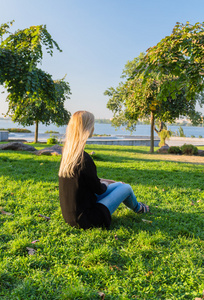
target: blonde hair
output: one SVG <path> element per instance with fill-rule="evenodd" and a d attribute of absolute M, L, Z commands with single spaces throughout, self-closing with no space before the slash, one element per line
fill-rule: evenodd
<path fill-rule="evenodd" d="M 81 165 L 83 162 L 83 153 L 86 142 L 89 137 L 93 134 L 94 126 L 94 116 L 92 113 L 85 111 L 76 111 L 72 116 L 68 124 L 66 131 L 66 138 L 62 154 L 62 158 L 59 171 L 59 176 L 62 177 L 69 177 L 69 178 L 74 176 L 74 172 L 77 166 Z"/>

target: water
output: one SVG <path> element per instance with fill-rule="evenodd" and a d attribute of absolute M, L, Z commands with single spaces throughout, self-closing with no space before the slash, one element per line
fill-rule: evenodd
<path fill-rule="evenodd" d="M 60 133 L 52 135 L 57 135 L 59 139 L 63 139 L 66 131 L 66 126 L 61 126 L 59 127 L 52 124 L 48 126 L 39 123 L 39 140 L 46 141 L 51 135 L 44 132 L 49 131 L 56 131 Z M 100 124 L 96 123 L 94 133 L 101 135 L 105 134 L 113 136 L 118 135 L 131 135 L 130 131 L 126 131 L 125 128 L 121 127 L 117 130 L 109 124 Z M 25 128 L 30 130 L 33 133 L 9 133 L 9 139 L 24 139 L 28 141 L 34 141 L 34 136 L 35 126 L 34 125 L 30 126 L 26 126 Z M 188 137 L 194 136 L 197 137 L 201 136 L 204 137 L 204 127 L 182 126 L 185 136 Z M 143 136 L 150 136 L 150 125 L 137 125 L 136 131 L 132 132 L 132 135 Z M 10 128 L 23 128 L 23 126 L 14 123 L 10 120 L 0 120 L 0 127 L 5 129 Z M 179 126 L 168 126 L 168 130 L 169 129 L 174 132 L 178 131 Z"/>

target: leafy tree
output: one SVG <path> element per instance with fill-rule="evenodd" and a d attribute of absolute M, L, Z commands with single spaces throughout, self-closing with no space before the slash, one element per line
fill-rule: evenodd
<path fill-rule="evenodd" d="M 41 73 L 37 68 L 37 64 L 42 61 L 43 55 L 42 47 L 45 46 L 48 53 L 52 56 L 54 47 L 58 50 L 62 51 L 48 32 L 45 25 L 32 26 L 23 30 L 18 30 L 13 34 L 8 30 L 13 23 L 13 22 L 2 24 L 0 27 L 0 36 L 1 40 L 0 49 L 0 84 L 6 83 L 5 84 L 9 93 L 13 94 L 12 101 L 18 101 L 20 97 L 24 97 L 25 93 L 29 92 L 29 96 L 30 98 L 40 90 L 42 86 L 42 80 L 44 87 L 44 101 L 51 98 L 54 100 L 55 96 L 55 91 L 52 78 L 50 77 L 45 81 Z"/>
<path fill-rule="evenodd" d="M 151 146 L 150 151 L 153 152 L 153 136 L 154 120 L 167 121 L 172 122 L 180 115 L 188 116 L 195 125 L 202 121 L 201 113 L 195 111 L 197 101 L 201 107 L 204 103 L 204 97 L 202 96 L 204 85 L 203 77 L 204 75 L 204 50 L 203 46 L 204 42 L 204 24 L 197 23 L 191 26 L 188 22 L 184 25 L 179 23 L 175 26 L 171 35 L 165 38 L 155 46 L 148 49 L 146 54 L 143 54 L 126 65 L 122 76 L 126 78 L 126 82 L 121 82 L 116 89 L 110 88 L 104 93 L 110 97 L 107 107 L 114 112 L 114 116 L 113 123 L 117 126 L 123 124 L 130 128 L 134 127 L 138 118 L 145 118 L 151 115 Z"/>
<path fill-rule="evenodd" d="M 169 76 L 165 75 L 161 76 L 154 72 L 150 73 L 144 82 L 144 72 L 139 74 L 139 75 L 135 73 L 135 69 L 143 62 L 144 56 L 143 53 L 132 61 L 127 63 L 123 72 L 122 78 L 126 78 L 125 82 L 120 82 L 118 87 L 115 89 L 112 87 L 105 91 L 105 95 L 110 96 L 107 107 L 114 112 L 113 124 L 116 126 L 125 125 L 129 130 L 135 129 L 138 119 L 145 119 L 150 118 L 151 122 L 151 143 L 150 152 L 154 152 L 154 138 L 155 120 L 159 120 L 161 122 L 173 122 L 180 114 L 187 115 L 191 115 L 195 116 L 195 101 L 187 101 L 185 94 L 185 88 L 179 93 L 174 92 L 173 96 L 169 93 L 164 99 L 158 97 L 162 84 L 166 81 L 171 82 L 172 85 L 176 85 L 177 78 L 174 76 Z M 160 130 L 162 130 L 162 126 Z"/>
<path fill-rule="evenodd" d="M 40 121 L 46 124 L 53 122 L 59 125 L 62 125 L 68 121 L 70 115 L 71 114 L 64 109 L 64 102 L 70 93 L 70 88 L 68 83 L 63 80 L 53 81 L 52 76 L 38 68 L 37 67 L 38 63 L 42 61 L 43 55 L 42 47 L 45 46 L 48 53 L 52 56 L 54 47 L 58 50 L 62 51 L 48 32 L 45 25 L 32 26 L 23 30 L 17 30 L 13 35 L 9 30 L 9 29 L 13 22 L 1 24 L 0 31 L 1 42 L 0 47 L 0 84 L 4 84 L 9 94 L 7 100 L 9 103 L 9 107 L 8 114 L 12 115 L 12 119 L 24 125 L 30 125 L 36 122 L 36 131 L 35 140 L 37 140 L 38 128 L 38 122 Z"/>
<path fill-rule="evenodd" d="M 201 100 L 197 98 L 198 94 L 202 92 L 204 88 L 204 46 L 204 22 L 192 25 L 188 22 L 184 24 L 177 22 L 170 36 L 167 36 L 159 42 L 156 46 L 149 48 L 143 60 L 137 66 L 134 71 L 135 76 L 143 74 L 144 81 L 149 78 L 149 74 L 156 72 L 160 79 L 165 75 L 174 75 L 177 79 L 173 86 L 170 80 L 164 81 L 161 86 L 157 98 L 166 99 L 168 94 L 171 94 L 174 99 L 174 93 L 182 93 L 182 90 L 185 89 L 185 97 L 190 101 Z M 203 100 L 198 103 L 202 106 L 204 102 Z M 198 116 L 200 122 L 200 117 Z"/>
<path fill-rule="evenodd" d="M 54 85 L 56 96 L 54 102 L 51 98 L 49 102 L 43 100 L 44 92 L 42 89 L 37 93 L 38 97 L 33 96 L 33 99 L 32 99 L 26 95 L 23 99 L 20 99 L 16 102 L 12 101 L 12 94 L 8 95 L 7 100 L 9 104 L 7 115 L 11 116 L 13 121 L 25 126 L 35 125 L 35 138 L 34 142 L 37 143 L 38 139 L 38 128 L 39 122 L 48 125 L 51 123 L 55 123 L 56 125 L 60 126 L 64 125 L 68 123 L 70 117 L 70 113 L 64 108 L 64 103 L 66 99 L 69 99 L 70 91 L 69 83 L 61 80 L 54 81 Z M 51 75 L 46 74 L 45 79 Z"/>

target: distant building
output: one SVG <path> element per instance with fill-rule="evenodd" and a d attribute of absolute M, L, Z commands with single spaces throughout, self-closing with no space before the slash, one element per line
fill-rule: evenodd
<path fill-rule="evenodd" d="M 181 116 L 175 120 L 175 123 L 180 124 L 191 124 L 191 120 L 190 120 L 183 116 Z"/>

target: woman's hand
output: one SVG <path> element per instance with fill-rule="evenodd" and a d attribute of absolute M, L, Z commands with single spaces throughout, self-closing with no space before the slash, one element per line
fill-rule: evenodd
<path fill-rule="evenodd" d="M 101 183 L 103 183 L 107 185 L 114 183 L 115 183 L 117 182 L 113 180 L 100 178 Z M 126 184 L 124 182 L 120 181 L 122 184 Z"/>
<path fill-rule="evenodd" d="M 113 180 L 100 178 L 101 183 L 103 183 L 107 185 L 112 184 L 110 183 L 114 183 L 117 182 Z"/>

